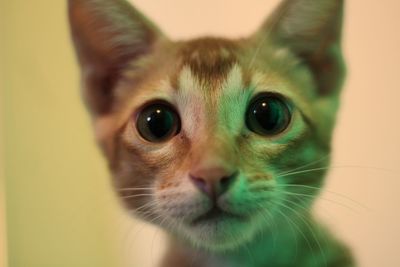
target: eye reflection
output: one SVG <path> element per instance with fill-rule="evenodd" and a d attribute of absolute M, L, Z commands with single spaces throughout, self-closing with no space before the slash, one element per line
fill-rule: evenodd
<path fill-rule="evenodd" d="M 160 102 L 149 105 L 142 109 L 137 118 L 136 126 L 139 133 L 144 139 L 150 142 L 163 142 L 168 140 L 174 136 L 179 133 L 181 125 L 179 116 L 175 110 L 170 104 Z"/>
<path fill-rule="evenodd" d="M 280 97 L 276 95 L 270 94 L 261 94 L 263 95 L 256 96 L 251 102 L 247 110 L 246 115 L 246 124 L 248 129 L 260 135 L 265 136 L 271 136 L 276 135 L 284 131 L 288 126 L 290 122 L 291 118 L 291 112 L 289 108 L 287 103 Z"/>

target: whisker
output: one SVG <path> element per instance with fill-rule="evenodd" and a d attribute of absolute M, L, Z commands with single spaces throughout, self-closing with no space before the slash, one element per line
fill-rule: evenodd
<path fill-rule="evenodd" d="M 272 215 L 269 210 L 268 210 L 259 203 L 257 201 L 256 204 L 260 207 L 263 212 L 261 214 L 266 220 L 267 221 L 269 226 L 271 226 L 271 232 L 273 240 L 273 249 L 277 248 L 276 247 L 277 238 L 276 236 L 277 226 Z M 264 217 L 264 211 L 265 213 L 270 219 Z"/>
<path fill-rule="evenodd" d="M 344 194 L 338 193 L 334 191 L 328 190 L 322 188 L 305 185 L 295 184 L 286 184 L 284 185 L 275 185 L 275 187 L 284 187 L 282 188 L 288 187 L 292 187 L 303 188 L 318 191 L 318 190 L 322 190 L 322 191 L 345 199 L 369 211 L 370 209 L 366 206 L 360 202 L 353 199 Z"/>
<path fill-rule="evenodd" d="M 311 166 L 321 162 L 327 159 L 331 154 L 329 153 L 324 156 L 320 158 L 319 159 L 303 165 L 295 168 L 288 171 L 280 172 L 282 173 L 277 174 L 278 176 L 293 172 L 299 170 L 303 169 L 303 168 Z"/>
<path fill-rule="evenodd" d="M 309 223 L 295 210 L 288 206 L 284 204 L 279 202 L 274 202 L 278 205 L 291 211 L 303 222 L 311 233 L 322 255 L 325 265 L 326 267 L 327 265 L 327 260 L 322 248 L 322 247 L 315 233 Z M 316 263 L 317 264 L 318 264 L 317 260 Z"/>
<path fill-rule="evenodd" d="M 374 166 L 356 165 L 334 165 L 330 167 L 333 168 L 352 168 L 367 169 L 379 171 L 394 173 L 398 172 L 398 170 L 385 168 L 381 167 Z"/>
<path fill-rule="evenodd" d="M 293 227 L 293 225 L 302 236 L 304 238 L 310 249 L 312 251 L 311 245 L 309 241 L 304 233 L 294 221 L 288 216 L 278 209 L 276 211 L 280 213 L 283 217 L 283 218 L 289 222 L 289 224 L 291 227 L 292 232 L 295 239 L 296 245 L 296 247 L 295 254 L 297 258 L 298 250 L 298 241 L 296 233 Z M 313 255 L 313 257 L 315 257 L 314 253 L 312 253 Z"/>
<path fill-rule="evenodd" d="M 132 246 L 137 239 L 135 237 L 144 229 L 147 224 L 152 222 L 161 216 L 161 215 L 156 217 L 152 219 L 150 219 L 147 223 L 143 222 L 139 229 L 137 229 L 133 234 L 130 230 L 127 237 L 126 238 L 128 241 L 128 236 L 131 241 L 127 244 L 125 244 L 126 250 L 129 251 Z"/>
<path fill-rule="evenodd" d="M 342 202 L 325 197 L 320 197 L 322 196 L 316 197 L 316 195 L 315 195 L 303 193 L 292 192 L 285 190 L 281 190 L 287 186 L 283 185 L 276 185 L 273 187 L 269 187 L 263 186 L 250 188 L 249 190 L 250 192 L 261 191 L 280 193 L 282 193 L 288 195 L 306 197 L 310 199 L 316 198 L 344 207 L 358 214 L 360 213 L 353 208 Z M 343 197 L 342 200 L 350 200 L 352 205 L 357 205 L 358 208 L 362 208 L 368 211 L 370 210 L 369 208 L 354 200 L 351 201 L 351 199 L 347 197 Z M 337 196 L 334 193 L 333 196 Z M 294 185 L 292 186 L 296 186 L 298 185 Z M 301 187 L 300 184 L 299 187 Z"/>
<path fill-rule="evenodd" d="M 325 170 L 330 168 L 329 165 L 328 167 L 324 167 L 309 169 L 298 171 L 288 173 L 284 173 L 286 174 L 276 176 L 276 178 L 279 178 L 293 175 L 298 174 L 306 173 L 311 172 L 322 170 Z"/>
<path fill-rule="evenodd" d="M 154 201 L 151 201 L 140 206 L 140 207 L 129 210 L 131 211 L 138 212 L 143 209 L 146 208 L 150 208 L 150 209 L 156 206 L 156 201 L 152 200 Z"/>
<path fill-rule="evenodd" d="M 253 266 L 255 263 L 254 257 L 249 248 L 247 243 L 245 243 L 244 246 L 249 256 L 252 263 Z M 235 238 L 235 236 L 231 233 L 230 233 L 233 238 L 234 240 Z"/>
<path fill-rule="evenodd" d="M 153 196 L 153 194 L 135 194 L 137 195 L 122 196 L 121 198 L 125 199 L 138 197 L 149 196 Z"/>
<path fill-rule="evenodd" d="M 131 241 L 130 243 L 129 237 L 131 234 L 134 228 L 133 224 L 132 223 L 126 231 L 124 236 L 123 234 L 122 237 L 121 244 L 123 244 L 124 253 L 127 254 L 129 253 L 129 250 L 131 246 Z M 140 226 L 144 227 L 143 224 Z"/>
<path fill-rule="evenodd" d="M 368 169 L 378 171 L 382 171 L 387 172 L 394 173 L 398 172 L 395 170 L 378 167 L 372 166 L 352 165 L 334 165 L 332 166 L 328 166 L 317 168 L 303 170 L 294 172 L 286 173 L 285 174 L 276 176 L 276 178 L 279 178 L 291 175 L 304 173 L 322 170 L 331 169 L 349 168 L 362 169 Z"/>
<path fill-rule="evenodd" d="M 151 190 L 154 188 L 121 188 L 116 190 L 121 191 L 127 191 L 142 190 Z"/>
<path fill-rule="evenodd" d="M 347 205 L 337 201 L 326 198 L 320 197 L 318 199 L 324 200 L 331 203 L 344 207 L 358 214 L 360 213 L 353 208 Z M 315 198 L 315 196 L 313 195 L 297 193 L 289 192 L 282 190 L 278 192 L 288 195 L 298 196 L 311 198 Z"/>
<path fill-rule="evenodd" d="M 292 231 L 295 231 L 294 230 L 293 226 L 294 226 L 306 242 L 313 256 L 314 261 L 316 262 L 316 260 L 314 252 L 310 242 L 306 235 L 304 233 L 296 223 L 288 216 L 278 209 L 276 211 L 286 220 L 287 220 L 289 224 L 291 227 Z M 298 247 L 297 243 L 298 243 L 297 237 L 298 236 L 294 235 L 296 240 L 296 258 L 297 256 L 298 251 Z M 272 203 L 276 204 L 278 206 L 282 206 L 281 203 L 280 203 L 276 201 L 272 201 Z M 265 211 L 269 211 L 267 210 L 261 206 Z"/>
<path fill-rule="evenodd" d="M 283 199 L 283 201 L 287 202 L 292 205 L 296 206 L 304 210 L 306 213 L 310 211 L 303 206 L 293 201 L 286 198 L 287 199 Z M 322 235 L 321 237 L 321 239 L 322 237 L 327 245 L 328 241 L 325 236 L 326 235 Z"/>

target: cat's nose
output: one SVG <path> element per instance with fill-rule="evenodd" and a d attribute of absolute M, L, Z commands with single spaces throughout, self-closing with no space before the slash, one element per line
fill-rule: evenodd
<path fill-rule="evenodd" d="M 190 172 L 189 176 L 194 185 L 202 192 L 206 194 L 211 198 L 215 199 L 219 196 L 226 192 L 236 179 L 238 175 L 238 171 L 233 171 L 226 168 L 218 167 L 209 168 L 200 169 Z"/>

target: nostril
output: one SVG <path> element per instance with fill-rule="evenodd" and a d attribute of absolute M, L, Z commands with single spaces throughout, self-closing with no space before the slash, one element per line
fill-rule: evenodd
<path fill-rule="evenodd" d="M 203 179 L 199 177 L 196 177 L 192 175 L 188 175 L 190 176 L 190 178 L 195 185 L 197 187 L 202 191 L 208 194 L 211 194 L 211 190 L 208 185 L 206 181 Z"/>
<path fill-rule="evenodd" d="M 233 180 L 232 176 L 224 176 L 226 177 L 222 177 L 220 181 L 221 190 L 224 191 L 228 188 Z"/>
<path fill-rule="evenodd" d="M 239 172 L 236 172 L 229 176 L 225 176 L 221 178 L 219 182 L 220 186 L 220 194 L 224 193 L 231 185 L 235 179 L 238 173 Z"/>
<path fill-rule="evenodd" d="M 229 184 L 229 183 L 231 179 L 231 177 L 229 176 L 224 176 L 226 177 L 222 177 L 220 181 L 221 186 L 222 185 L 226 185 Z"/>

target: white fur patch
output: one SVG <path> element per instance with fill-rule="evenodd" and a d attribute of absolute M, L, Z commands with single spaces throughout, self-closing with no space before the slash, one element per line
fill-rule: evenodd
<path fill-rule="evenodd" d="M 241 67 L 239 65 L 235 64 L 231 69 L 228 74 L 225 82 L 222 87 L 220 91 L 218 111 L 219 117 L 219 124 L 229 131 L 231 135 L 240 132 L 242 128 L 243 124 L 243 119 L 246 108 L 247 101 L 248 95 L 252 92 L 250 92 L 244 88 L 243 79 L 243 75 Z"/>
<path fill-rule="evenodd" d="M 228 95 L 234 94 L 242 90 L 243 90 L 244 85 L 243 84 L 242 71 L 241 67 L 237 64 L 235 64 L 231 69 L 227 76 L 227 78 L 223 86 L 222 90 L 223 94 L 230 94 Z"/>
<path fill-rule="evenodd" d="M 179 76 L 178 82 L 179 86 L 179 91 L 177 95 L 177 102 L 179 111 L 180 111 L 182 123 L 182 128 L 185 130 L 186 134 L 189 138 L 193 138 L 195 134 L 199 131 L 203 121 L 204 121 L 204 114 L 205 112 L 203 95 L 201 93 L 201 86 L 199 82 L 196 78 L 192 73 L 189 67 L 183 67 Z"/>

